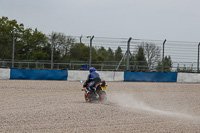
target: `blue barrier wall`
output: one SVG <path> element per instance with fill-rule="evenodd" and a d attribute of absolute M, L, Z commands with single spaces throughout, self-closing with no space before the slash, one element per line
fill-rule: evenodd
<path fill-rule="evenodd" d="M 128 81 L 143 82 L 177 82 L 177 73 L 169 73 L 153 72 L 124 72 L 124 81 Z"/>
<path fill-rule="evenodd" d="M 21 79 L 38 80 L 67 80 L 68 75 L 68 71 L 66 70 L 35 70 L 19 69 L 11 69 L 10 74 L 10 79 Z"/>
<path fill-rule="evenodd" d="M 37 70 L 19 69 L 11 69 L 10 72 L 10 79 L 20 79 L 39 80 L 68 80 L 68 71 L 66 70 Z M 124 77 L 123 74 L 120 75 L 121 79 L 125 81 L 142 82 L 177 82 L 177 73 L 170 73 L 152 72 L 124 72 Z M 77 75 L 71 73 L 69 76 L 73 77 Z M 108 76 L 107 74 L 106 76 Z"/>

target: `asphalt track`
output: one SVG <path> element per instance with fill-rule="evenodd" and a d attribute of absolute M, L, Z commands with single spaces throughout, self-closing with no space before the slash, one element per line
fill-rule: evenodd
<path fill-rule="evenodd" d="M 85 103 L 82 90 L 82 84 L 78 82 L 62 81 L 9 80 L 0 80 L 0 132 L 4 133 L 8 132 L 11 133 L 72 133 L 97 132 L 106 133 L 104 132 L 113 133 L 132 132 L 136 133 L 145 132 L 150 133 L 154 132 L 159 133 L 167 133 L 171 132 L 182 133 L 196 133 L 200 132 L 200 84 L 168 83 L 117 82 L 107 82 L 108 86 L 107 96 L 109 100 L 105 103 Z"/>

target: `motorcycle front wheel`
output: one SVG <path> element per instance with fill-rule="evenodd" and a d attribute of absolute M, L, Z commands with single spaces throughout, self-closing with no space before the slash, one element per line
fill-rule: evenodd
<path fill-rule="evenodd" d="M 85 96 L 85 100 L 86 102 L 90 102 L 89 95 L 88 97 L 86 92 L 84 95 Z"/>

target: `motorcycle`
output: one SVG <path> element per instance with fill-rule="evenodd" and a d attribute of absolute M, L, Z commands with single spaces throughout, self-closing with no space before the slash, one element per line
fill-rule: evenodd
<path fill-rule="evenodd" d="M 107 86 L 105 81 L 101 81 L 101 82 L 96 84 L 95 87 L 92 88 L 90 92 L 87 90 L 87 87 L 85 87 L 81 90 L 86 92 L 84 94 L 84 95 L 86 103 L 87 102 L 92 102 L 96 101 L 101 102 L 106 102 L 107 100 L 107 96 L 105 90 L 107 90 Z"/>

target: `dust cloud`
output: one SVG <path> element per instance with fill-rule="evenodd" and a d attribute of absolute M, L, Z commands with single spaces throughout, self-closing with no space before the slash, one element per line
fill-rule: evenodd
<path fill-rule="evenodd" d="M 178 112 L 164 110 L 160 109 L 156 109 L 156 108 L 150 106 L 140 99 L 133 96 L 133 95 L 125 93 L 121 94 L 122 93 L 113 93 L 109 95 L 109 101 L 125 109 L 136 111 L 143 111 L 150 112 L 155 114 L 168 116 L 171 117 L 181 118 L 194 120 L 198 121 L 200 120 L 199 117 L 196 117 L 192 115 L 188 114 L 186 114 Z"/>

